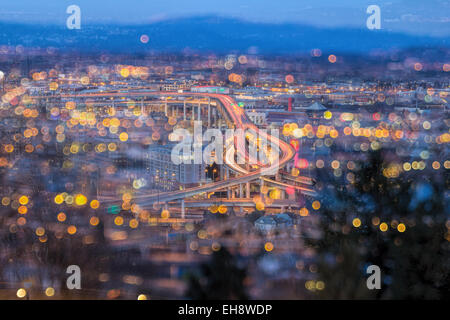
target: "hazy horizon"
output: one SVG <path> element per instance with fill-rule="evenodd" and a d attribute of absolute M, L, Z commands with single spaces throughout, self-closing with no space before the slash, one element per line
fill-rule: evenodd
<path fill-rule="evenodd" d="M 138 0 L 121 1 L 117 0 L 105 1 L 101 0 L 93 2 L 88 0 L 55 1 L 45 0 L 37 2 L 32 0 L 21 0 L 14 2 L 2 3 L 0 10 L 0 22 L 59 25 L 64 26 L 67 18 L 66 8 L 73 4 L 80 6 L 84 25 L 100 24 L 139 25 L 176 18 L 216 15 L 227 18 L 234 18 L 246 21 L 261 23 L 291 23 L 309 25 L 321 28 L 347 28 L 362 29 L 366 28 L 366 20 L 369 15 L 365 11 L 370 4 L 377 4 L 381 10 L 381 27 L 383 31 L 403 33 L 413 35 L 440 37 L 450 36 L 450 20 L 446 15 L 450 10 L 450 2 L 442 0 L 427 1 L 411 0 L 387 1 L 348 0 L 337 3 L 331 0 L 286 0 L 279 2 L 264 0 L 229 0 L 223 3 L 213 2 L 205 0 L 193 0 L 188 2 L 176 0 L 155 0 L 151 2 L 145 2 Z"/>

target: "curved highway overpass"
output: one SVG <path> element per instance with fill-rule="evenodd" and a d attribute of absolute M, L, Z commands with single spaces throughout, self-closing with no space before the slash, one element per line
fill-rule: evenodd
<path fill-rule="evenodd" d="M 310 189 L 299 186 L 294 186 L 264 177 L 268 173 L 272 175 L 280 168 L 286 165 L 295 156 L 295 151 L 288 143 L 261 130 L 247 118 L 243 109 L 239 107 L 231 97 L 222 94 L 218 94 L 187 92 L 183 93 L 173 92 L 137 91 L 139 92 L 106 92 L 74 94 L 67 94 L 57 95 L 61 98 L 88 98 L 111 97 L 128 97 L 161 96 L 165 95 L 172 96 L 195 96 L 206 97 L 218 100 L 225 109 L 229 116 L 233 121 L 236 129 L 250 130 L 254 132 L 261 138 L 277 146 L 280 152 L 279 161 L 266 167 L 260 166 L 255 171 L 249 171 L 236 164 L 234 157 L 229 154 L 225 154 L 225 159 L 226 165 L 236 172 L 240 173 L 239 176 L 225 180 L 219 181 L 181 190 L 149 195 L 134 197 L 139 200 L 140 205 L 149 205 L 156 202 L 165 202 L 182 199 L 206 192 L 210 192 L 253 181 L 260 178 L 269 183 L 285 188 L 290 187 L 301 191 L 307 194 L 313 195 L 314 191 Z M 35 98 L 53 98 L 50 96 L 32 97 Z M 241 145 L 237 150 L 246 150 Z M 247 159 L 249 155 L 244 155 Z"/>

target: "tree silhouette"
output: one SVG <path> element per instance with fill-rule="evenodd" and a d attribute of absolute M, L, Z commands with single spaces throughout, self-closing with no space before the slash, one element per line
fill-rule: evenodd
<path fill-rule="evenodd" d="M 214 252 L 209 262 L 201 265 L 199 274 L 190 273 L 187 278 L 188 286 L 186 294 L 187 298 L 198 300 L 219 300 L 242 299 L 247 299 L 247 295 L 245 291 L 244 282 L 246 275 L 246 270 L 237 266 L 236 259 L 225 247 L 219 250 Z"/>
<path fill-rule="evenodd" d="M 390 177 L 386 173 L 388 165 L 381 152 L 372 152 L 367 162 L 360 162 L 360 170 L 355 173 L 354 182 L 346 185 L 323 173 L 318 181 L 326 181 L 329 187 L 321 192 L 326 195 L 322 198 L 323 208 L 319 215 L 319 238 L 307 238 L 305 242 L 315 250 L 318 264 L 318 278 L 325 283 L 325 289 L 317 291 L 320 297 L 330 299 L 435 299 L 448 298 L 450 262 L 449 257 L 448 211 L 446 204 L 445 192 L 448 182 L 448 172 L 438 178 L 425 175 Z M 380 266 L 382 285 L 380 290 L 369 290 L 366 285 L 366 268 L 372 264 Z"/>

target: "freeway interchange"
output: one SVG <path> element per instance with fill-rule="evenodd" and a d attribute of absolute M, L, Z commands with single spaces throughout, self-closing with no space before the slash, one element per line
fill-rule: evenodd
<path fill-rule="evenodd" d="M 182 200 L 203 193 L 209 193 L 225 189 L 234 186 L 251 182 L 260 179 L 265 182 L 279 187 L 283 189 L 290 188 L 298 190 L 303 193 L 311 196 L 315 195 L 314 190 L 306 187 L 286 183 L 269 178 L 269 175 L 273 175 L 286 165 L 295 155 L 294 149 L 287 143 L 283 140 L 269 134 L 265 130 L 261 130 L 248 119 L 243 109 L 239 107 L 231 97 L 223 94 L 184 92 L 186 93 L 171 92 L 139 91 L 135 92 L 104 92 L 73 94 L 63 94 L 58 97 L 64 98 L 96 98 L 135 97 L 158 96 L 192 96 L 218 100 L 224 108 L 217 108 L 223 112 L 227 112 L 222 116 L 232 120 L 236 129 L 241 129 L 245 132 L 252 132 L 272 145 L 276 146 L 280 154 L 276 162 L 272 163 L 268 166 L 259 165 L 256 170 L 249 170 L 237 164 L 234 158 L 234 153 L 226 152 L 224 157 L 226 166 L 238 174 L 236 177 L 179 190 L 139 196 L 134 199 L 139 201 L 139 206 L 147 206 L 156 203 L 165 203 L 176 200 Z M 247 150 L 242 146 L 235 146 L 239 153 L 242 150 Z M 248 160 L 249 154 L 242 155 Z M 309 179 L 303 176 L 303 180 Z"/>

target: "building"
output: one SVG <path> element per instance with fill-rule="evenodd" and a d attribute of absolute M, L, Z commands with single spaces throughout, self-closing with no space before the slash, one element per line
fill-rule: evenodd
<path fill-rule="evenodd" d="M 308 116 L 315 119 L 317 118 L 321 118 L 323 115 L 324 111 L 328 110 L 327 109 L 326 107 L 321 104 L 317 102 L 315 102 L 309 106 L 305 108 L 302 108 L 302 111 L 305 111 Z"/>
<path fill-rule="evenodd" d="M 292 225 L 293 223 L 292 219 L 289 215 L 285 213 L 280 213 L 282 214 L 278 214 L 270 216 L 264 216 L 257 219 L 254 224 L 257 229 L 263 232 L 269 232 L 273 231 L 278 228 L 284 228 Z"/>
<path fill-rule="evenodd" d="M 257 112 L 254 110 L 250 111 L 248 110 L 247 109 L 246 114 L 251 121 L 256 125 L 258 126 L 262 125 L 266 125 L 266 112 Z"/>
<path fill-rule="evenodd" d="M 181 80 L 179 81 L 167 81 L 160 86 L 162 91 L 173 91 L 184 90 L 188 90 L 192 87 L 191 86 L 197 83 L 195 80 Z"/>
<path fill-rule="evenodd" d="M 192 86 L 191 88 L 191 92 L 206 93 L 212 93 L 225 94 L 229 94 L 229 88 L 224 87 L 212 86 Z"/>
<path fill-rule="evenodd" d="M 179 185 L 194 184 L 204 180 L 204 176 L 201 164 L 185 164 L 187 163 L 175 164 L 172 160 L 172 150 L 175 144 L 168 144 L 164 145 L 151 145 L 146 155 L 147 166 L 153 183 L 164 186 L 163 189 L 169 190 L 174 189 Z"/>

